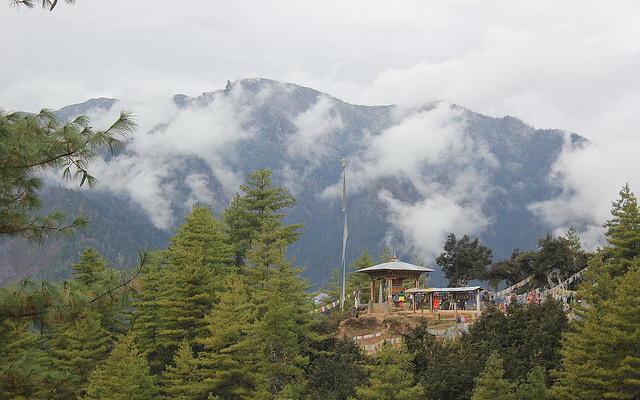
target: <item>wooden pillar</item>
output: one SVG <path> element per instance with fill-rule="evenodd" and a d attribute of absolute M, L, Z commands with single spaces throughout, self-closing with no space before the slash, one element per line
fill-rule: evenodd
<path fill-rule="evenodd" d="M 476 293 L 476 307 L 477 311 L 480 311 L 481 304 L 480 297 L 480 290 L 477 290 Z"/>
<path fill-rule="evenodd" d="M 370 286 L 371 292 L 371 296 L 370 301 L 374 303 L 375 303 L 376 299 L 375 294 L 376 296 L 375 284 L 375 280 L 373 277 L 371 280 L 371 288 Z"/>

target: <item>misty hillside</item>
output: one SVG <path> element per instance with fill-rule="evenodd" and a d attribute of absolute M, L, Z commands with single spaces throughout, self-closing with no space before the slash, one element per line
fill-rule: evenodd
<path fill-rule="evenodd" d="M 98 161 L 92 170 L 101 183 L 95 191 L 60 189 L 53 182 L 44 194 L 49 207 L 89 216 L 94 222 L 91 228 L 70 240 L 58 240 L 40 248 L 16 239 L 0 242 L 0 284 L 28 275 L 44 278 L 61 278 L 86 246 L 94 247 L 116 266 L 131 266 L 140 247 L 162 248 L 194 202 L 210 203 L 217 213 L 224 209 L 246 176 L 260 168 L 272 168 L 274 183 L 289 188 L 300 204 L 288 214 L 288 222 L 305 222 L 307 226 L 301 240 L 290 247 L 290 254 L 304 267 L 312 283 L 323 283 L 340 264 L 343 216 L 340 202 L 341 158 L 346 158 L 349 227 L 348 260 L 353 261 L 364 248 L 376 256 L 387 246 L 405 261 L 414 261 L 416 256 L 432 269 L 448 233 L 476 236 L 494 251 L 494 261 L 507 257 L 514 248 L 529 249 L 549 230 L 530 210 L 531 205 L 559 195 L 547 176 L 561 152 L 586 144 L 585 138 L 557 130 L 537 130 L 512 117 L 491 118 L 455 105 L 438 102 L 411 109 L 394 106 L 366 106 L 349 104 L 309 88 L 263 79 L 250 79 L 228 83 L 225 89 L 205 93 L 197 97 L 181 95 L 151 104 L 131 104 L 111 99 L 95 99 L 57 111 L 62 120 L 86 113 L 95 124 L 111 122 L 122 108 L 131 108 L 138 117 L 139 129 L 131 138 L 124 153 Z M 432 283 L 441 282 L 441 274 L 435 272 Z"/>

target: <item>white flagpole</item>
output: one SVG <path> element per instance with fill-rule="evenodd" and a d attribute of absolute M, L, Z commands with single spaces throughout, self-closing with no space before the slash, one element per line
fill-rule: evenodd
<path fill-rule="evenodd" d="M 346 201 L 346 159 L 342 159 L 343 174 L 342 197 L 342 210 L 344 214 L 343 246 L 342 251 L 342 284 L 341 291 L 340 306 L 341 310 L 344 310 L 345 299 L 346 281 L 346 246 L 348 234 L 347 222 Z"/>

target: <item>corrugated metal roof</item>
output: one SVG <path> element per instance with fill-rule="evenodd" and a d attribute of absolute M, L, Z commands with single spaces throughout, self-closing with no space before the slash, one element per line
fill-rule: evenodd
<path fill-rule="evenodd" d="M 431 292 L 463 292 L 468 291 L 485 290 L 480 286 L 473 286 L 469 287 L 464 287 L 442 288 L 429 288 L 428 291 Z"/>
<path fill-rule="evenodd" d="M 394 258 L 392 261 L 376 265 L 358 270 L 357 272 L 365 272 L 385 270 L 397 270 L 429 272 L 435 271 L 432 269 L 416 265 L 404 262 Z"/>
<path fill-rule="evenodd" d="M 411 288 L 406 290 L 406 292 L 465 292 L 470 291 L 485 290 L 480 286 L 473 286 L 469 287 L 465 287 L 445 288 Z"/>

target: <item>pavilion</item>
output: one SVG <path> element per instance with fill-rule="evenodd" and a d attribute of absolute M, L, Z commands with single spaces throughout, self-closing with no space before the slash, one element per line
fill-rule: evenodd
<path fill-rule="evenodd" d="M 371 300 L 369 304 L 369 312 L 390 311 L 389 304 L 392 300 L 393 295 L 404 291 L 403 281 L 409 279 L 414 281 L 414 287 L 418 289 L 419 281 L 419 277 L 424 273 L 434 272 L 433 269 L 428 268 L 404 262 L 397 259 L 394 254 L 394 258 L 389 262 L 383 263 L 356 271 L 359 273 L 365 273 L 369 275 L 371 279 Z M 387 285 L 386 299 L 381 298 L 383 294 L 381 288 L 379 302 L 375 303 L 376 295 L 375 285 L 377 281 L 384 281 Z"/>

